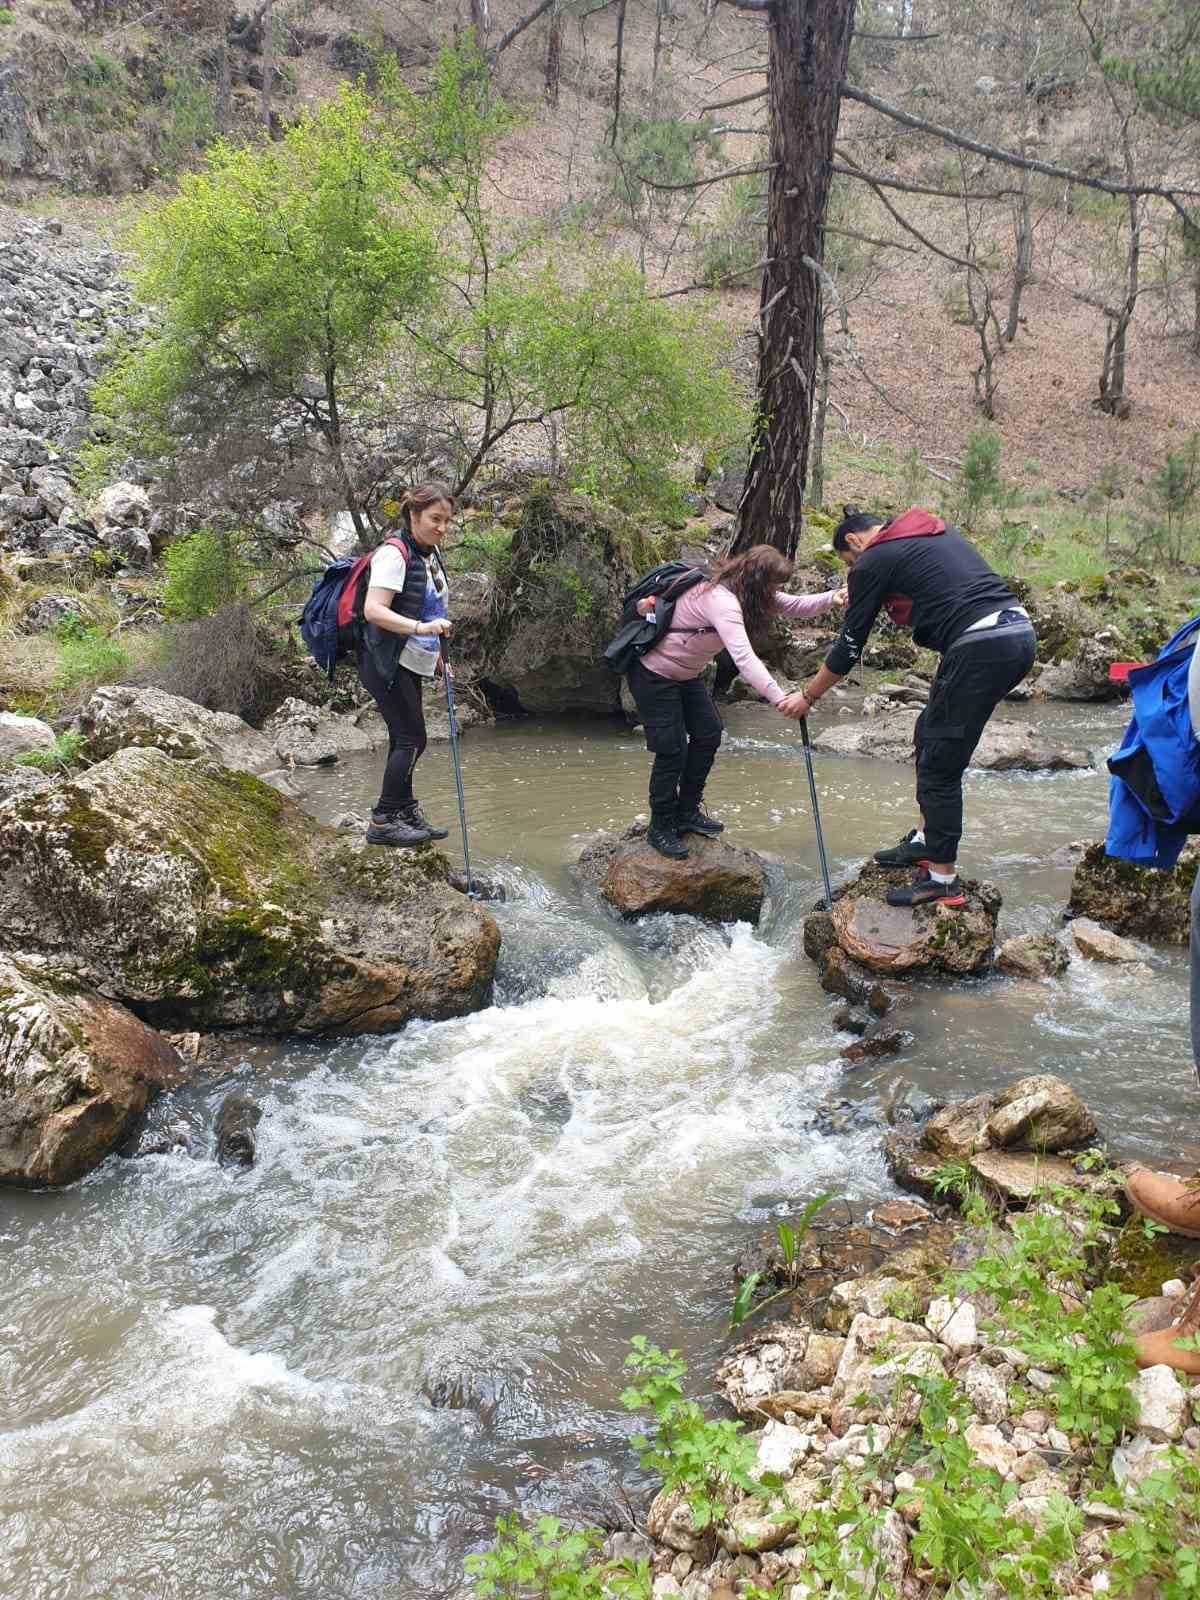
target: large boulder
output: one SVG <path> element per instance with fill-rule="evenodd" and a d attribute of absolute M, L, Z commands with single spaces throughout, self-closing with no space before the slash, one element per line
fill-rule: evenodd
<path fill-rule="evenodd" d="M 54 745 L 55 735 L 51 726 L 40 719 L 0 710 L 0 761 L 6 761 Z"/>
<path fill-rule="evenodd" d="M 603 664 L 602 649 L 614 631 L 623 594 L 636 572 L 635 532 L 614 513 L 602 513 L 590 501 L 564 491 L 547 489 L 529 495 L 513 533 L 510 573 L 497 595 L 496 620 L 490 632 L 481 676 L 495 705 L 539 715 L 573 713 L 612 715 L 619 710 L 619 679 Z"/>
<path fill-rule="evenodd" d="M 766 865 L 758 855 L 715 838 L 687 837 L 689 857 L 675 861 L 660 854 L 647 843 L 642 829 L 635 829 L 620 838 L 605 835 L 582 853 L 577 868 L 580 878 L 598 888 L 603 898 L 624 916 L 632 918 L 656 912 L 688 913 L 715 922 L 758 922 L 767 890 Z"/>
<path fill-rule="evenodd" d="M 97 689 L 75 724 L 86 740 L 90 755 L 101 760 L 126 747 L 153 748 L 181 761 L 204 757 L 232 770 L 259 774 L 278 767 L 280 761 L 271 742 L 234 714 L 207 710 L 192 701 L 152 688 L 112 685 Z"/>
<path fill-rule="evenodd" d="M 1068 908 L 1068 916 L 1089 918 L 1122 935 L 1152 943 L 1184 945 L 1188 941 L 1190 922 L 1190 896 L 1200 856 L 1196 843 L 1187 843 L 1175 868 L 1169 872 L 1141 866 L 1106 855 L 1103 843 L 1088 843 L 1076 865 Z"/>
<path fill-rule="evenodd" d="M 988 724 L 971 759 L 970 767 L 992 771 L 1049 771 L 1086 770 L 1095 764 L 1088 751 L 1066 749 L 1041 736 L 1031 724 L 995 717 Z M 844 720 L 821 728 L 812 741 L 816 749 L 834 754 L 867 756 L 905 762 L 914 759 L 914 729 L 920 711 L 912 706 L 888 710 L 879 716 Z"/>
<path fill-rule="evenodd" d="M 1104 701 L 1117 698 L 1122 690 L 1109 677 L 1110 664 L 1123 658 L 1124 646 L 1119 636 L 1109 629 L 1074 641 L 1069 653 L 1043 667 L 1037 678 L 1037 691 L 1046 698 L 1074 702 Z"/>
<path fill-rule="evenodd" d="M 1005 975 L 1034 979 L 1060 977 L 1069 967 L 1070 956 L 1063 944 L 1051 934 L 1030 933 L 1009 938 L 999 948 L 996 958 L 996 969 Z"/>
<path fill-rule="evenodd" d="M 184 1081 L 185 1069 L 174 1047 L 120 1004 L 78 984 L 54 966 L 29 957 L 0 957 L 0 1185 L 61 1186 L 86 1174 L 130 1131 L 153 1094 Z"/>
<path fill-rule="evenodd" d="M 992 885 L 965 879 L 966 903 L 959 908 L 941 904 L 915 908 L 888 906 L 885 897 L 889 887 L 906 880 L 906 875 L 868 863 L 857 880 L 836 893 L 831 923 L 838 947 L 852 961 L 874 973 L 939 973 L 957 976 L 978 975 L 991 966 L 1001 896 Z"/>
<path fill-rule="evenodd" d="M 414 1017 L 440 1018 L 466 1013 L 487 1003 L 499 944 L 497 925 L 481 907 L 447 887 L 448 861 L 429 846 L 407 852 L 373 849 L 307 818 L 277 792 L 253 777 L 205 763 L 174 760 L 157 749 L 127 748 L 53 790 L 14 798 L 0 809 L 0 920 L 13 947 L 43 955 L 85 982 L 124 1001 L 153 1024 L 184 1029 L 235 1027 L 299 1033 L 368 1033 L 395 1030 Z"/>

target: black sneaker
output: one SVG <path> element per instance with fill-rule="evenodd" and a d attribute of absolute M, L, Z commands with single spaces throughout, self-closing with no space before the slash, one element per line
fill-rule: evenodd
<path fill-rule="evenodd" d="M 413 847 L 427 842 L 432 836 L 427 829 L 415 826 L 399 812 L 387 813 L 373 812 L 366 833 L 366 842 L 397 847 Z"/>
<path fill-rule="evenodd" d="M 925 864 L 929 859 L 928 848 L 924 840 L 917 840 L 918 830 L 913 829 L 895 846 L 882 849 L 875 853 L 873 859 L 876 864 L 888 867 L 904 867 Z"/>
<path fill-rule="evenodd" d="M 963 906 L 966 901 L 966 895 L 960 878 L 956 875 L 950 883 L 935 882 L 928 870 L 923 870 L 912 885 L 889 890 L 886 895 L 887 903 L 894 906 L 914 907 L 940 903 L 952 906 Z"/>
<path fill-rule="evenodd" d="M 447 839 L 450 830 L 431 824 L 422 811 L 418 803 L 414 801 L 410 806 L 403 808 L 401 814 L 404 820 L 414 826 L 425 830 L 430 838 L 436 840 Z"/>
<path fill-rule="evenodd" d="M 648 844 L 659 853 L 671 859 L 687 859 L 690 853 L 688 847 L 682 842 L 677 831 L 673 828 L 651 825 L 646 836 Z"/>
<path fill-rule="evenodd" d="M 676 833 L 693 833 L 705 836 L 715 836 L 724 831 L 725 824 L 705 813 L 699 806 L 689 811 L 680 811 L 677 818 Z"/>

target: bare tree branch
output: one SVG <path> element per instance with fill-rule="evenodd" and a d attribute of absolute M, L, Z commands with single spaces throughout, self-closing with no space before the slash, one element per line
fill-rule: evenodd
<path fill-rule="evenodd" d="M 914 254 L 920 253 L 916 247 L 890 240 L 877 238 L 849 229 L 833 226 L 825 224 L 824 233 L 857 241 L 879 248 L 894 249 Z"/>
<path fill-rule="evenodd" d="M 728 109 L 753 102 L 766 97 L 769 90 L 765 87 L 742 96 L 720 102 L 712 103 L 701 106 L 698 114 L 703 115 L 710 112 Z"/>
<path fill-rule="evenodd" d="M 842 97 L 868 106 L 902 125 L 930 134 L 943 141 L 990 160 L 1116 195 L 1155 197 L 1167 200 L 1182 214 L 1185 210 L 1179 198 L 1199 198 L 1200 190 L 1182 188 L 1174 189 L 1144 184 L 1121 184 L 1095 177 L 992 146 L 916 116 L 854 85 L 843 83 L 841 87 Z"/>
<path fill-rule="evenodd" d="M 488 54 L 489 61 L 494 62 L 497 57 L 525 31 L 550 10 L 556 0 L 543 0 L 533 12 L 517 23 L 503 36 Z"/>
<path fill-rule="evenodd" d="M 869 181 L 882 187 L 908 193 L 952 200 L 959 202 L 964 200 L 981 201 L 999 200 L 1019 197 L 1021 191 L 1016 188 L 977 192 L 952 191 L 915 184 L 871 173 Z M 835 162 L 831 167 L 835 174 L 865 181 L 867 175 L 857 165 L 841 166 Z M 853 158 L 840 151 L 845 160 L 853 162 Z"/>
<path fill-rule="evenodd" d="M 901 35 L 856 31 L 853 38 L 860 40 L 890 44 L 911 44 L 924 42 L 942 37 L 941 32 L 933 32 Z"/>
<path fill-rule="evenodd" d="M 691 190 L 737 177 L 757 174 L 773 170 L 777 163 L 767 163 L 726 170 L 712 176 L 689 182 L 673 184 L 666 184 L 657 182 L 640 173 L 636 174 L 637 180 L 652 189 L 664 191 L 678 191 Z"/>

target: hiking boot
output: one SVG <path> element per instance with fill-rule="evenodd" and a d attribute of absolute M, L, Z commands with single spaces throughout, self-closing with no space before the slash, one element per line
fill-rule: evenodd
<path fill-rule="evenodd" d="M 1200 1348 L 1181 1347 L 1179 1341 L 1200 1345 L 1200 1283 L 1198 1281 L 1178 1320 L 1168 1329 L 1138 1336 L 1134 1341 L 1137 1363 L 1140 1368 L 1165 1365 L 1185 1374 L 1195 1376 L 1200 1375 Z"/>
<path fill-rule="evenodd" d="M 922 865 L 930 859 L 927 846 L 923 839 L 917 839 L 919 830 L 913 829 L 895 846 L 882 849 L 874 854 L 873 859 L 876 864 L 887 867 L 903 867 Z"/>
<path fill-rule="evenodd" d="M 1186 1237 L 1200 1239 L 1200 1176 L 1185 1180 L 1173 1175 L 1140 1169 L 1131 1174 L 1125 1184 L 1125 1193 L 1134 1210 L 1154 1220 L 1173 1233 Z"/>
<path fill-rule="evenodd" d="M 676 824 L 676 833 L 692 833 L 705 836 L 715 836 L 724 831 L 724 823 L 706 814 L 698 805 L 693 809 L 679 812 Z"/>
<path fill-rule="evenodd" d="M 674 827 L 651 825 L 646 834 L 647 842 L 654 850 L 668 858 L 679 860 L 689 858 L 689 849 L 682 841 Z"/>
<path fill-rule="evenodd" d="M 889 890 L 886 895 L 887 903 L 894 906 L 916 907 L 940 903 L 952 906 L 964 905 L 966 898 L 961 880 L 956 875 L 950 883 L 945 884 L 934 881 L 928 870 L 923 870 L 912 885 Z"/>
<path fill-rule="evenodd" d="M 432 824 L 428 821 L 417 802 L 413 801 L 410 805 L 403 807 L 399 813 L 406 822 L 415 827 L 425 830 L 430 838 L 436 840 L 446 839 L 449 835 L 449 830 Z"/>
<path fill-rule="evenodd" d="M 369 843 L 400 847 L 413 847 L 427 842 L 432 835 L 428 829 L 414 825 L 402 812 L 384 812 L 374 811 L 366 832 L 366 838 Z"/>

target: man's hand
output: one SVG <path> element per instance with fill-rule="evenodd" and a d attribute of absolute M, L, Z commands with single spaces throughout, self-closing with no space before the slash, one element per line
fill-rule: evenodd
<path fill-rule="evenodd" d="M 807 717 L 813 707 L 801 691 L 796 691 L 786 696 L 776 704 L 776 710 L 790 719 L 797 721 Z"/>

